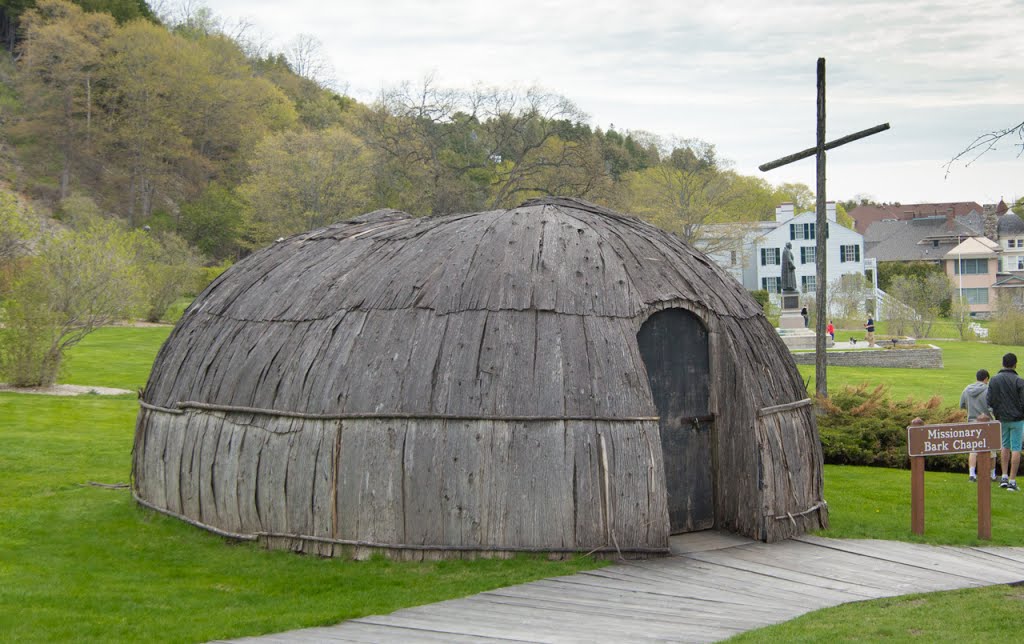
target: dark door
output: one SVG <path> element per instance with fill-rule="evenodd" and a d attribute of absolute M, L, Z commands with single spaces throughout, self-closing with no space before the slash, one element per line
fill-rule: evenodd
<path fill-rule="evenodd" d="M 711 528 L 714 523 L 713 487 L 713 465 L 711 451 L 710 389 L 708 335 L 703 323 L 691 312 L 680 309 L 670 309 L 654 313 L 643 325 L 638 334 L 638 343 L 660 419 L 660 430 L 666 480 L 671 534 Z"/>

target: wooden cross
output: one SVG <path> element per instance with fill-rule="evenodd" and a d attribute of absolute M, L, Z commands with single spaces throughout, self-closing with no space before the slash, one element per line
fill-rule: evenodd
<path fill-rule="evenodd" d="M 828 142 L 825 141 L 825 59 L 820 57 L 817 61 L 817 133 L 816 146 L 758 166 L 761 171 L 767 171 L 815 155 L 817 176 L 816 195 L 816 306 L 818 313 L 816 323 L 816 351 L 815 370 L 816 392 L 820 397 L 827 397 L 827 364 L 825 322 L 826 318 L 827 258 L 826 231 L 827 226 L 826 205 L 826 158 L 825 151 L 888 129 L 890 125 L 886 123 Z"/>

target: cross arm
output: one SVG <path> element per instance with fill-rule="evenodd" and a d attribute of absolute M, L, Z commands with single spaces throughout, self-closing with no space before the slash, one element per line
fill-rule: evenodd
<path fill-rule="evenodd" d="M 826 151 L 859 139 L 890 129 L 890 125 L 887 122 L 834 140 L 823 145 Z M 764 172 L 815 155 L 817 151 L 817 147 L 812 147 L 761 165 L 760 164 L 759 169 Z"/>

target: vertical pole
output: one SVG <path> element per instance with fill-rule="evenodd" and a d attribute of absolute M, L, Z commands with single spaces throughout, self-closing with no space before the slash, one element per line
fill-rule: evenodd
<path fill-rule="evenodd" d="M 925 523 L 924 504 L 924 477 L 925 465 L 923 456 L 912 456 L 911 459 L 911 529 L 914 534 L 923 536 Z"/>
<path fill-rule="evenodd" d="M 986 450 L 978 453 L 977 465 L 978 479 L 977 485 L 978 535 L 979 540 L 991 540 L 991 486 L 990 473 L 992 466 L 990 452 Z"/>
<path fill-rule="evenodd" d="M 825 145 L 826 141 L 825 78 L 825 58 L 817 59 L 817 112 L 816 169 L 817 173 L 816 198 L 816 300 L 817 316 L 815 330 L 816 335 L 815 352 L 815 378 L 817 395 L 824 398 L 828 396 L 827 383 L 827 359 L 825 333 L 826 319 L 828 315 L 826 294 L 827 284 L 827 245 L 826 232 L 828 223 L 826 212 L 826 160 Z"/>

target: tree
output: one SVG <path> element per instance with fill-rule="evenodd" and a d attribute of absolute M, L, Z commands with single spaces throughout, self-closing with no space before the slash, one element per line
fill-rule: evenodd
<path fill-rule="evenodd" d="M 248 210 L 244 199 L 234 191 L 216 182 L 209 184 L 198 198 L 181 206 L 180 234 L 204 254 L 216 260 L 222 260 L 226 258 L 238 258 L 243 248 L 248 225 Z"/>
<path fill-rule="evenodd" d="M 4 297 L 10 287 L 19 266 L 29 254 L 34 239 L 38 233 L 34 215 L 19 205 L 15 196 L 7 191 L 0 191 L 0 301 Z"/>
<path fill-rule="evenodd" d="M 364 212 L 369 208 L 368 189 L 371 154 L 358 138 L 343 129 L 334 128 L 317 132 L 287 132 L 270 136 L 258 145 L 252 163 L 252 172 L 238 191 L 248 202 L 252 215 L 252 243 L 259 246 L 279 237 L 331 224 Z"/>
<path fill-rule="evenodd" d="M 949 310 L 949 318 L 956 329 L 961 340 L 965 339 L 971 321 L 970 312 L 970 307 L 965 298 L 954 290 L 951 299 Z"/>
<path fill-rule="evenodd" d="M 827 306 L 830 316 L 838 317 L 841 321 L 841 325 L 848 325 L 854 320 L 861 316 L 862 309 L 869 293 L 869 284 L 863 275 L 857 274 L 844 274 L 832 281 L 827 290 Z"/>
<path fill-rule="evenodd" d="M 738 179 L 735 173 L 721 168 L 713 145 L 699 140 L 688 140 L 674 147 L 669 155 L 659 165 L 626 175 L 626 206 L 629 211 L 654 224 L 675 234 L 685 241 L 708 253 L 738 250 L 744 233 L 750 228 L 743 220 L 752 217 L 740 206 L 749 194 L 747 183 Z"/>
<path fill-rule="evenodd" d="M 295 122 L 295 112 L 287 98 L 267 80 L 255 78 L 237 45 L 220 35 L 193 40 L 167 32 L 164 28 L 138 21 L 122 27 L 110 38 L 102 67 L 102 91 L 98 93 L 107 114 L 104 151 L 108 166 L 103 184 L 119 187 L 121 208 L 134 225 L 143 222 L 158 207 L 174 211 L 179 203 L 196 197 L 209 180 L 220 176 L 235 182 L 244 174 L 245 161 L 263 135 L 289 127 Z"/>
<path fill-rule="evenodd" d="M 511 207 L 532 196 L 556 194 L 595 198 L 608 191 L 607 172 L 600 148 L 594 145 L 593 134 L 585 124 L 586 116 L 566 98 L 533 87 L 524 91 L 479 86 L 470 91 L 438 87 L 430 76 L 418 87 L 407 83 L 383 92 L 375 107 L 363 115 L 359 133 L 377 151 L 374 192 L 380 203 L 418 214 L 444 214 L 490 208 Z"/>
<path fill-rule="evenodd" d="M 299 76 L 313 81 L 322 88 L 326 89 L 334 86 L 337 83 L 333 67 L 329 60 L 323 53 L 323 46 L 320 40 L 309 34 L 299 34 L 288 45 L 285 53 L 291 70 Z"/>
<path fill-rule="evenodd" d="M 999 297 L 996 304 L 996 312 L 989 327 L 989 340 L 997 344 L 1012 345 L 1024 345 L 1024 312 L 1013 301 L 1011 297 Z"/>
<path fill-rule="evenodd" d="M 89 157 L 94 127 L 94 78 L 102 57 L 103 45 L 115 30 L 115 22 L 109 15 L 85 13 L 78 7 L 62 0 L 42 0 L 34 10 L 29 11 L 23 16 L 24 38 L 20 49 L 19 86 L 25 102 L 25 116 L 19 126 L 19 133 L 34 140 L 43 151 L 44 160 L 53 152 L 57 156 L 59 199 L 69 196 L 73 176 Z"/>
<path fill-rule="evenodd" d="M 794 212 L 798 213 L 814 211 L 816 207 L 816 199 L 813 190 L 805 184 L 799 183 L 782 183 L 776 188 L 775 195 L 777 203 L 792 203 L 794 206 Z"/>
<path fill-rule="evenodd" d="M 142 301 L 142 285 L 135 257 L 135 234 L 126 232 L 107 220 L 83 232 L 59 232 L 40 241 L 37 254 L 16 280 L 10 297 L 5 304 L 6 328 L 0 339 L 0 368 L 10 383 L 19 386 L 50 386 L 56 381 L 65 351 L 98 327 L 129 316 L 140 308 Z"/>
<path fill-rule="evenodd" d="M 144 278 L 146 303 L 145 320 L 152 322 L 158 322 L 177 298 L 190 291 L 197 282 L 201 260 L 184 239 L 171 232 L 155 232 L 137 239 L 137 258 Z"/>
<path fill-rule="evenodd" d="M 930 273 L 922 279 L 903 276 L 896 277 L 891 283 L 889 293 L 896 299 L 914 311 L 906 321 L 913 335 L 920 338 L 928 337 L 933 324 L 949 301 L 953 291 L 953 284 L 944 273 Z"/>
<path fill-rule="evenodd" d="M 1019 148 L 1017 156 L 1024 155 L 1024 121 L 1006 128 L 993 130 L 982 134 L 977 137 L 963 149 L 955 155 L 945 165 L 947 178 L 953 167 L 957 162 L 964 161 L 964 166 L 969 165 L 988 152 L 996 148 L 999 143 L 1007 139 L 1017 138 L 1020 142 L 1011 144 L 1015 147 Z"/>

